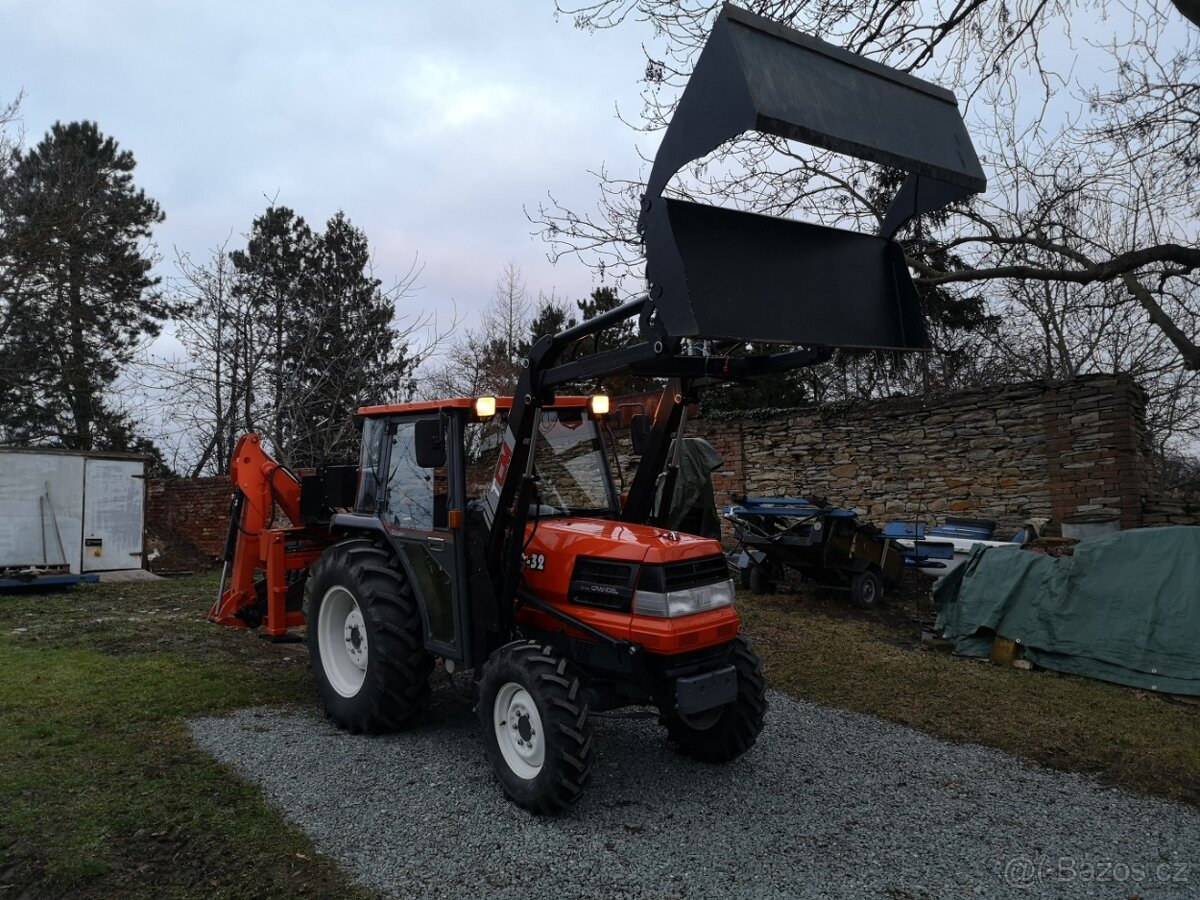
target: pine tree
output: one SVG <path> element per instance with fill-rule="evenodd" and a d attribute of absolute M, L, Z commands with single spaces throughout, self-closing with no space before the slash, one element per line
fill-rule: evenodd
<path fill-rule="evenodd" d="M 252 352 L 262 363 L 243 368 L 259 372 L 254 389 L 246 393 L 246 421 L 266 434 L 276 454 L 288 465 L 305 467 L 347 456 L 354 441 L 353 414 L 362 405 L 406 399 L 413 390 L 407 347 L 394 325 L 395 304 L 404 286 L 386 290 L 372 272 L 369 240 L 340 212 L 327 222 L 325 233 L 315 233 L 293 210 L 273 205 L 254 221 L 246 248 L 230 254 L 236 276 L 235 297 L 246 299 L 257 321 Z"/>
<path fill-rule="evenodd" d="M 304 319 L 308 326 L 295 335 L 295 341 L 305 352 L 299 353 L 293 387 L 297 403 L 291 403 L 296 439 L 295 454 L 311 463 L 343 457 L 352 450 L 352 416 L 360 406 L 408 399 L 413 389 L 407 348 L 394 327 L 394 297 L 372 273 L 369 243 L 365 234 L 353 226 L 341 211 L 329 221 L 313 247 L 311 291 L 305 295 L 312 305 Z"/>
<path fill-rule="evenodd" d="M 152 261 L 146 250 L 152 227 L 164 219 L 158 204 L 133 184 L 135 159 L 90 121 L 55 125 L 36 147 L 18 156 L 0 191 L 0 266 L 4 288 L 4 329 L 0 334 L 0 423 L 6 440 L 17 443 L 55 443 L 73 449 L 132 449 L 133 425 L 104 400 L 141 338 L 155 336 L 173 311 L 158 289 L 159 279 L 150 275 Z"/>
<path fill-rule="evenodd" d="M 527 339 L 518 344 L 519 356 L 527 357 L 533 346 L 541 337 L 554 335 L 577 324 L 575 316 L 571 314 L 565 304 L 550 296 L 541 298 L 536 314 L 529 324 Z"/>
<path fill-rule="evenodd" d="M 629 320 L 605 329 L 590 340 L 587 352 L 596 352 L 630 345 L 636 341 L 635 320 Z M 593 290 L 587 299 L 575 301 L 584 322 L 619 307 L 622 302 L 612 287 L 601 287 Z"/>
<path fill-rule="evenodd" d="M 574 352 L 575 356 L 584 356 L 632 345 L 639 341 L 636 319 L 629 319 L 604 329 L 593 336 L 581 340 Z M 601 287 L 593 290 L 589 298 L 575 301 L 584 322 L 589 321 L 620 306 L 622 302 L 612 287 Z M 654 390 L 661 384 L 656 379 L 626 374 L 606 377 L 600 386 L 611 395 L 616 397 Z"/>
<path fill-rule="evenodd" d="M 303 218 L 287 207 L 272 205 L 253 221 L 246 249 L 233 251 L 230 256 L 237 278 L 234 290 L 236 297 L 246 300 L 254 320 L 254 331 L 248 351 L 262 363 L 259 382 L 244 395 L 245 420 L 264 431 L 277 452 L 286 457 L 286 449 L 292 442 L 287 430 L 289 387 L 298 356 L 305 350 L 298 342 L 307 329 L 302 317 L 311 306 L 310 298 L 315 237 Z"/>

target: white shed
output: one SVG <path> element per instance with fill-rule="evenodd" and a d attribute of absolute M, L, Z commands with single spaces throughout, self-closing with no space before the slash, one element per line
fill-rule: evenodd
<path fill-rule="evenodd" d="M 0 448 L 0 574 L 19 570 L 67 568 L 73 574 L 141 568 L 145 522 L 146 457 L 124 454 L 90 453 L 41 449 Z"/>

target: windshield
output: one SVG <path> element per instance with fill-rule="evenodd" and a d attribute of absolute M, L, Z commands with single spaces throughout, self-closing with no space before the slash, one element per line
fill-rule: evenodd
<path fill-rule="evenodd" d="M 608 468 L 602 451 L 596 424 L 582 409 L 542 410 L 535 452 L 535 466 L 539 479 L 537 489 L 541 505 L 539 515 L 602 515 L 615 513 L 617 505 Z"/>

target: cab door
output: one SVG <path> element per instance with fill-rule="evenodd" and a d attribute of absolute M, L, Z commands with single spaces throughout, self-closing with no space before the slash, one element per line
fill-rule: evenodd
<path fill-rule="evenodd" d="M 468 658 L 469 631 L 466 618 L 467 584 L 465 573 L 465 548 L 461 531 L 450 527 L 450 510 L 463 510 L 465 493 L 459 424 L 456 418 L 431 413 L 395 419 L 390 423 L 387 450 L 387 478 L 382 490 L 381 517 L 403 553 L 403 561 L 419 599 L 425 627 L 425 646 L 440 656 L 461 662 Z M 432 468 L 417 465 L 415 429 L 420 420 L 435 420 L 442 431 L 447 452 L 446 465 Z"/>

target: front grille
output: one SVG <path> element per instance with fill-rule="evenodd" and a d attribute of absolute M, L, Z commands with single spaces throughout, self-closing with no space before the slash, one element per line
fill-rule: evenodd
<path fill-rule="evenodd" d="M 567 597 L 572 603 L 622 611 L 629 611 L 637 578 L 638 564 L 580 557 L 575 563 Z"/>
<path fill-rule="evenodd" d="M 666 592 L 674 591 L 728 580 L 730 576 L 727 563 L 724 556 L 714 556 L 678 563 L 669 564 L 662 567 Z"/>
<path fill-rule="evenodd" d="M 608 561 L 597 559 L 581 558 L 576 561 L 573 573 L 573 579 L 586 581 L 598 584 L 618 586 L 628 586 L 635 564 Z"/>

